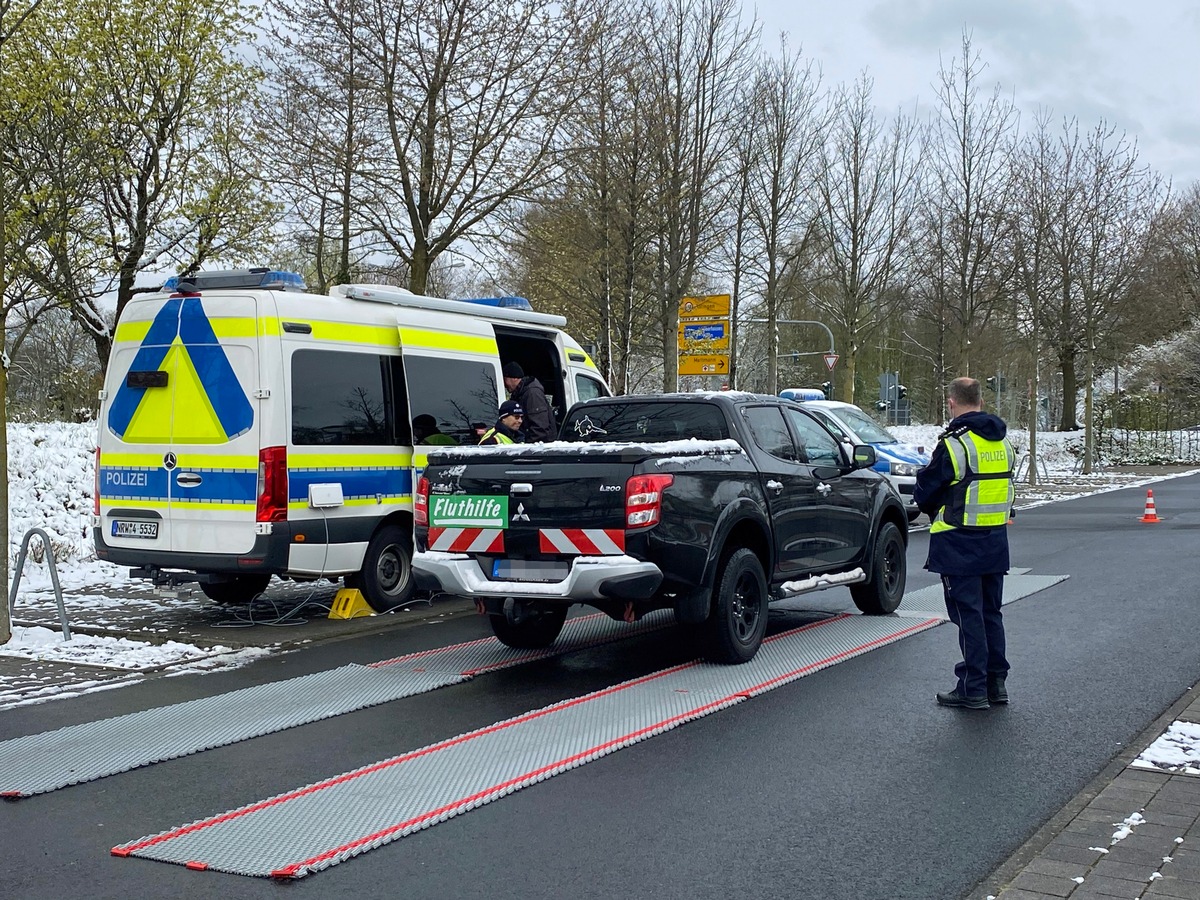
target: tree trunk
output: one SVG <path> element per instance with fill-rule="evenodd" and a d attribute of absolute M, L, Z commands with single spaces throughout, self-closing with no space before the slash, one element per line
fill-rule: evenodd
<path fill-rule="evenodd" d="M 1074 346 L 1067 346 L 1060 349 L 1060 365 L 1062 376 L 1062 409 L 1060 423 L 1058 430 L 1062 432 L 1079 430 L 1076 414 L 1077 379 L 1075 366 L 1076 360 L 1076 354 Z"/>
<path fill-rule="evenodd" d="M 1082 473 L 1086 475 L 1092 473 L 1095 450 L 1093 417 L 1094 405 L 1094 352 L 1090 349 L 1086 352 L 1085 365 L 1086 380 L 1085 389 L 1085 431 L 1084 456 Z"/>
<path fill-rule="evenodd" d="M 418 295 L 424 295 L 428 286 L 428 280 L 429 268 L 432 261 L 428 253 L 428 249 L 424 242 L 418 237 L 414 241 L 409 278 L 409 290 Z"/>
<path fill-rule="evenodd" d="M 10 579 L 10 560 L 9 511 L 10 507 L 9 482 L 7 474 L 0 482 L 0 583 L 4 588 L 4 593 L 0 600 L 0 645 L 6 644 L 12 636 L 8 595 Z M 0 472 L 8 473 L 7 424 L 7 402 L 8 376 L 7 367 L 0 362 Z M 0 261 L 0 298 L 4 297 L 3 265 Z M 6 345 L 6 333 L 0 329 L 0 349 Z"/>

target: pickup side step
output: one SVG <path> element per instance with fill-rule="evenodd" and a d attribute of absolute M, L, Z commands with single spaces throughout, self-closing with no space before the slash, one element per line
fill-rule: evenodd
<path fill-rule="evenodd" d="M 826 588 L 864 582 L 868 580 L 868 576 L 862 568 L 856 568 L 842 573 L 831 573 L 811 576 L 807 578 L 783 583 L 775 588 L 773 592 L 773 599 L 778 600 L 786 599 Z"/>

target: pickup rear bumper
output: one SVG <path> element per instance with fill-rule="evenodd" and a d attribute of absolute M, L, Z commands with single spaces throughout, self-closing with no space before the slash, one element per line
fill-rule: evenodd
<path fill-rule="evenodd" d="M 413 574 L 418 587 L 425 590 L 439 590 L 456 596 L 473 597 L 517 597 L 532 600 L 558 600 L 570 602 L 588 602 L 607 599 L 628 600 L 648 599 L 657 592 L 663 580 L 663 574 L 654 563 L 640 561 L 628 556 L 576 557 L 565 580 L 554 582 L 500 581 L 487 579 L 475 559 L 465 554 L 425 551 L 413 555 Z"/>

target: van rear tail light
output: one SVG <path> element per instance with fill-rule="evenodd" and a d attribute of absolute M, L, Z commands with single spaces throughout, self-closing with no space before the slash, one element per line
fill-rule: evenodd
<path fill-rule="evenodd" d="M 631 529 L 647 528 L 657 524 L 661 517 L 662 492 L 674 482 L 674 476 L 669 474 L 631 476 L 626 482 L 625 493 L 626 528 Z"/>
<path fill-rule="evenodd" d="M 413 501 L 414 505 L 414 521 L 416 525 L 428 526 L 428 504 L 430 492 L 430 485 L 428 479 L 423 476 L 418 479 L 417 489 L 414 495 Z"/>
<path fill-rule="evenodd" d="M 99 446 L 95 451 L 94 480 L 93 512 L 95 516 L 99 517 L 101 513 L 100 502 L 100 462 L 101 458 Z"/>
<path fill-rule="evenodd" d="M 256 522 L 281 522 L 287 520 L 288 487 L 286 446 L 262 448 L 259 455 Z"/>

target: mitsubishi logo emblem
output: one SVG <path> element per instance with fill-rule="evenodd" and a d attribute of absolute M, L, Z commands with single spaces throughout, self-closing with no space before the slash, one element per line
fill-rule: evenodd
<path fill-rule="evenodd" d="M 168 470 L 173 470 L 177 465 L 177 455 L 173 452 L 167 452 L 163 458 L 163 466 Z"/>
<path fill-rule="evenodd" d="M 524 522 L 529 522 L 530 518 L 525 512 L 523 503 L 519 503 L 516 512 L 511 516 L 511 521 Z"/>

